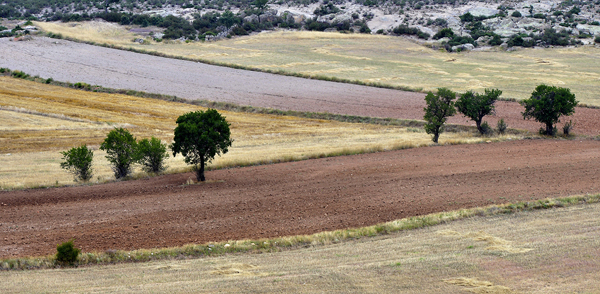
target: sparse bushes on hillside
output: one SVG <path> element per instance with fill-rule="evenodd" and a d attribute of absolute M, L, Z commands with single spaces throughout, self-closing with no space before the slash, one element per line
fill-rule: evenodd
<path fill-rule="evenodd" d="M 429 34 L 424 32 L 417 28 L 412 28 L 406 25 L 401 25 L 395 28 L 391 31 L 395 34 L 400 35 L 415 35 L 419 38 L 424 39 L 429 39 L 430 35 Z"/>
<path fill-rule="evenodd" d="M 71 148 L 70 150 L 61 153 L 64 161 L 60 164 L 61 168 L 65 169 L 73 174 L 74 174 L 75 180 L 88 181 L 92 176 L 92 171 L 93 151 L 85 145 L 81 145 L 83 146 Z"/>
<path fill-rule="evenodd" d="M 425 128 L 426 133 L 433 135 L 432 139 L 434 143 L 438 143 L 439 135 L 443 132 L 445 123 L 448 117 L 454 115 L 456 111 L 453 100 L 456 98 L 456 93 L 446 88 L 438 88 L 437 95 L 429 91 L 425 99 L 427 106 L 424 110 L 425 111 L 424 120 L 426 121 Z"/>

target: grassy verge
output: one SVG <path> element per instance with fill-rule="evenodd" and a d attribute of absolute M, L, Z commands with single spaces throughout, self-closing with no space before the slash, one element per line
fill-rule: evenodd
<path fill-rule="evenodd" d="M 220 242 L 205 244 L 191 244 L 179 247 L 156 249 L 142 249 L 130 251 L 116 251 L 80 253 L 79 260 L 74 266 L 97 265 L 179 259 L 196 258 L 208 256 L 217 256 L 234 253 L 262 253 L 283 251 L 306 247 L 328 245 L 353 240 L 389 234 L 396 232 L 428 227 L 467 218 L 516 213 L 516 212 L 565 207 L 589 203 L 600 203 L 600 194 L 590 195 L 575 196 L 526 202 L 513 203 L 438 213 L 422 216 L 411 217 L 366 227 L 323 232 L 310 235 L 306 235 L 261 239 Z M 0 259 L 0 270 L 25 270 L 55 268 L 60 267 L 56 262 L 54 256 L 46 256 L 42 257 L 30 257 L 7 259 Z"/>

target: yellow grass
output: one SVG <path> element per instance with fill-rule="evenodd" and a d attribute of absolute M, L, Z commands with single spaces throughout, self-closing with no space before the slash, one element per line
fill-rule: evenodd
<path fill-rule="evenodd" d="M 0 188 L 10 188 L 73 183 L 72 176 L 60 168 L 61 156 L 60 152 L 85 143 L 95 150 L 113 127 L 126 127 L 138 138 L 157 137 L 168 143 L 172 141 L 176 118 L 186 112 L 204 109 L 193 105 L 121 95 L 88 92 L 5 77 L 0 79 L 0 120 L 3 124 L 0 130 Z M 412 147 L 432 144 L 430 137 L 422 131 L 391 126 L 349 123 L 271 115 L 238 113 L 223 111 L 222 113 L 231 124 L 233 146 L 225 156 L 217 158 L 209 167 L 241 165 L 262 162 L 301 159 L 336 153 L 344 153 Z M 94 181 L 102 181 L 112 178 L 112 173 L 102 151 L 96 150 Z M 443 133 L 440 143 L 444 144 L 478 142 L 484 139 L 464 133 Z M 181 158 L 170 158 L 168 164 L 171 168 L 166 172 L 175 172 L 187 167 Z"/>
<path fill-rule="evenodd" d="M 570 88 L 581 103 L 600 106 L 600 98 L 597 94 L 597 86 L 600 81 L 600 50 L 593 47 L 538 49 L 525 49 L 514 52 L 479 52 L 451 53 L 433 50 L 399 37 L 375 35 L 280 31 L 236 38 L 215 42 L 198 43 L 168 42 L 157 43 L 151 40 L 147 46 L 132 42 L 135 36 L 123 27 L 113 24 L 92 22 L 88 23 L 35 23 L 43 30 L 61 34 L 68 37 L 91 42 L 162 53 L 169 55 L 234 64 L 269 70 L 278 70 L 315 76 L 333 77 L 428 90 L 433 90 L 439 87 L 448 87 L 456 91 L 476 90 L 480 91 L 484 88 L 499 88 L 504 92 L 503 97 L 521 99 L 528 98 L 536 86 L 543 83 Z"/>
<path fill-rule="evenodd" d="M 597 269 L 600 265 L 597 230 L 600 225 L 600 204 L 594 203 L 560 208 L 472 218 L 429 227 L 339 243 L 265 254 L 235 254 L 186 260 L 173 260 L 52 270 L 0 272 L 3 288 L 8 293 L 53 291 L 58 292 L 183 293 L 274 293 L 490 293 L 596 293 L 600 286 L 600 273 Z"/>

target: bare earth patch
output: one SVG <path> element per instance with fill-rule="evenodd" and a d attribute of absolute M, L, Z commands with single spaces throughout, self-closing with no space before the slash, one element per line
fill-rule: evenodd
<path fill-rule="evenodd" d="M 287 110 L 322 112 L 377 117 L 385 117 L 409 119 L 422 119 L 425 94 L 313 80 L 240 70 L 160 57 L 41 37 L 37 37 L 33 40 L 26 42 L 9 42 L 7 38 L 0 39 L 0 66 L 23 71 L 30 74 L 62 81 L 81 82 L 108 87 L 127 89 L 172 95 L 189 99 L 200 99 Z M 521 115 L 522 107 L 516 102 L 499 102 L 497 106 L 497 115 L 485 119 L 494 127 L 500 118 L 504 118 L 510 128 L 525 129 L 536 132 L 542 124 L 523 120 Z M 586 135 L 600 135 L 600 109 L 577 108 L 575 114 L 572 118 L 575 124 L 574 133 Z M 475 125 L 463 116 L 455 116 L 448 121 L 456 124 Z"/>
<path fill-rule="evenodd" d="M 499 143 L 419 148 L 399 151 L 339 157 L 207 172 L 207 183 L 185 184 L 194 175 L 187 173 L 102 185 L 0 192 L 0 257 L 53 254 L 57 243 L 74 238 L 84 251 L 124 250 L 182 245 L 188 243 L 307 234 L 336 229 L 365 226 L 406 217 L 443 211 L 502 203 L 599 192 L 600 141 L 525 140 Z M 526 252 L 528 248 L 489 235 L 458 232 L 456 236 L 483 244 L 493 251 Z"/>

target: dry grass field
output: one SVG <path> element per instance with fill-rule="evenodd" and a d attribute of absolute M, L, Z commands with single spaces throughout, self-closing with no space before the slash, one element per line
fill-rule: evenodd
<path fill-rule="evenodd" d="M 39 292 L 118 293 L 240 293 L 290 292 L 299 293 L 566 293 L 598 293 L 600 273 L 597 269 L 600 265 L 600 255 L 597 231 L 600 224 L 600 204 L 585 204 L 568 207 L 470 218 L 434 226 L 323 246 L 319 245 L 288 251 L 260 254 L 230 254 L 222 256 L 185 260 L 155 261 L 139 264 L 125 264 L 52 270 L 0 272 L 4 293 Z"/>
<path fill-rule="evenodd" d="M 85 143 L 96 149 L 113 127 L 126 127 L 138 138 L 158 137 L 169 144 L 172 139 L 176 118 L 186 112 L 204 109 L 193 105 L 120 95 L 88 92 L 4 77 L 0 81 L 0 187 L 9 188 L 72 183 L 72 177 L 59 167 L 61 156 L 60 152 Z M 224 112 L 225 117 L 231 124 L 234 143 L 228 154 L 215 160 L 210 167 L 243 165 L 261 162 L 281 161 L 323 156 L 329 154 L 344 153 L 412 147 L 431 144 L 430 136 L 421 130 L 368 124 L 345 123 L 283 116 Z M 102 151 L 96 150 L 95 154 L 95 180 L 102 181 L 112 178 L 112 173 Z M 444 133 L 440 143 L 478 142 L 484 139 L 463 133 Z M 186 168 L 182 158 L 170 158 L 168 164 L 170 168 L 168 172 L 175 172 Z"/>
<path fill-rule="evenodd" d="M 36 23 L 42 30 L 61 34 L 66 37 L 85 41 L 196 59 L 240 65 L 267 70 L 280 71 L 316 76 L 333 77 L 429 90 L 441 87 L 448 87 L 456 91 L 477 90 L 490 87 L 502 89 L 504 98 L 527 99 L 537 84 L 545 83 L 570 88 L 582 103 L 600 106 L 596 87 L 600 79 L 600 49 L 593 47 L 538 49 L 525 49 L 509 52 L 504 51 L 453 53 L 431 49 L 398 37 L 332 33 L 278 31 L 208 43 L 159 42 L 150 41 L 143 45 L 132 41 L 136 36 L 124 27 L 108 23 L 89 22 L 85 23 Z"/>

